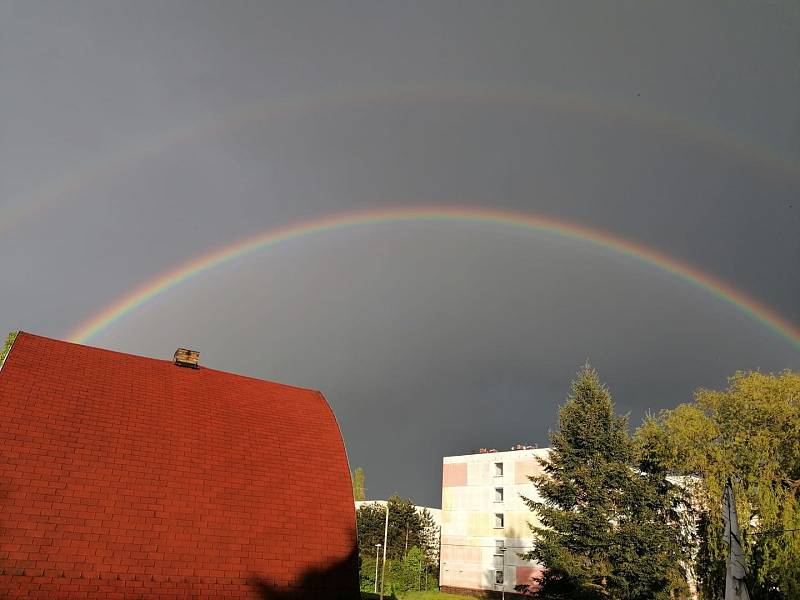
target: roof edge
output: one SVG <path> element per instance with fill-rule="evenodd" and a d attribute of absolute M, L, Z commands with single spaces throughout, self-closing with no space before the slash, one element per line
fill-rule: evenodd
<path fill-rule="evenodd" d="M 549 454 L 551 447 L 547 446 L 545 447 L 491 452 L 466 454 L 462 455 L 446 456 L 443 457 L 443 463 L 464 462 L 464 459 L 476 457 L 487 457 L 483 459 L 491 462 L 491 457 L 502 458 L 512 455 L 523 456 L 525 452 L 526 455 L 535 457 Z"/>
<path fill-rule="evenodd" d="M 350 490 L 353 491 L 353 471 L 347 447 L 337 416 L 330 403 L 322 392 L 318 390 L 313 390 L 316 394 L 332 418 L 337 431 L 338 439 L 344 453 L 347 464 L 347 471 L 349 476 Z M 355 521 L 355 507 L 354 509 L 353 517 Z"/>
<path fill-rule="evenodd" d="M 17 337 L 22 334 L 28 337 L 37 338 L 66 345 L 82 348 L 86 348 L 103 352 L 152 361 L 162 362 L 172 364 L 173 360 L 169 359 L 154 358 L 149 356 L 116 350 L 69 341 L 22 331 L 16 331 Z M 302 391 L 304 392 L 322 394 L 318 389 L 289 384 L 235 372 L 200 366 L 197 370 L 204 370 L 255 381 Z M 323 395 L 323 402 L 327 403 Z"/>

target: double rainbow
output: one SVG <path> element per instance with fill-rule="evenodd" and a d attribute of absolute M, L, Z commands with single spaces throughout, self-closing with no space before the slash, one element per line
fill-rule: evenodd
<path fill-rule="evenodd" d="M 418 222 L 465 222 L 501 225 L 583 242 L 608 250 L 672 275 L 708 292 L 723 302 L 735 307 L 781 336 L 794 346 L 800 347 L 800 328 L 773 310 L 721 280 L 644 245 L 592 228 L 539 215 L 470 207 L 446 206 L 427 206 L 410 208 L 391 208 L 345 213 L 268 230 L 199 256 L 147 282 L 121 297 L 99 313 L 88 319 L 69 334 L 69 340 L 85 344 L 98 334 L 127 316 L 149 301 L 214 268 L 287 241 L 337 230 L 350 229 L 385 223 Z"/>

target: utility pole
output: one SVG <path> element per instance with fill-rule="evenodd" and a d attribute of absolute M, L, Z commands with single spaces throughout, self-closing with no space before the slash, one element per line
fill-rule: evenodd
<path fill-rule="evenodd" d="M 745 556 L 742 547 L 733 487 L 733 478 L 729 477 L 724 490 L 722 506 L 723 510 L 724 532 L 724 542 L 728 547 L 728 555 L 726 561 L 726 573 L 725 600 L 750 600 L 749 592 L 746 586 L 745 580 L 747 573 L 747 568 Z"/>
<path fill-rule="evenodd" d="M 386 557 L 387 547 L 388 533 L 389 513 L 389 503 L 387 499 L 386 503 L 385 526 L 384 540 L 383 551 L 383 560 L 381 572 L 380 600 L 383 600 L 384 594 L 385 570 Z"/>
<path fill-rule="evenodd" d="M 502 577 L 501 600 L 505 600 L 505 557 L 507 548 L 503 542 L 503 546 L 499 549 L 502 555 Z"/>
<path fill-rule="evenodd" d="M 374 593 L 377 593 L 378 589 L 378 575 L 379 555 L 379 551 L 382 545 L 383 544 L 377 543 L 379 544 L 375 544 L 376 548 L 376 557 L 375 574 Z"/>

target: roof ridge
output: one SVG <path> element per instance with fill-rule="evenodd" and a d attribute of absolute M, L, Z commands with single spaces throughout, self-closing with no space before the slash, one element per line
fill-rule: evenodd
<path fill-rule="evenodd" d="M 126 352 L 59 339 L 23 331 L 19 331 L 17 337 L 39 339 L 58 344 L 78 347 L 100 352 L 107 353 L 148 361 L 152 361 L 172 365 L 173 361 L 169 359 L 164 359 Z M 197 370 L 245 379 L 300 391 L 319 394 L 327 405 L 324 395 L 319 389 L 293 385 L 240 373 L 207 367 L 200 365 Z"/>

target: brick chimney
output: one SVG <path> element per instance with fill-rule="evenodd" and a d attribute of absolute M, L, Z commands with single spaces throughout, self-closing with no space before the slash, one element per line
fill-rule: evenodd
<path fill-rule="evenodd" d="M 193 368 L 198 368 L 199 358 L 199 353 L 198 351 L 182 348 L 178 348 L 174 354 L 174 364 L 177 366 Z"/>

